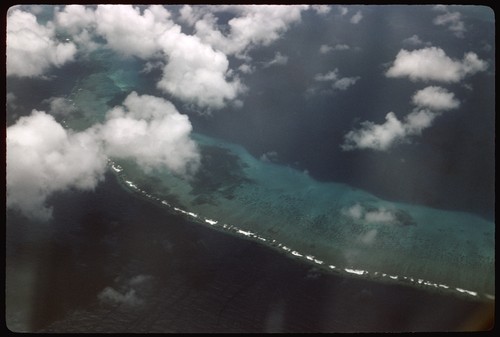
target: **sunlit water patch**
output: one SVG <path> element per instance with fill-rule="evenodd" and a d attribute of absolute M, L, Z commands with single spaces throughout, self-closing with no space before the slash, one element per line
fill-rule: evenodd
<path fill-rule="evenodd" d="M 494 224 L 469 213 L 438 210 L 426 207 L 382 200 L 364 191 L 342 184 L 318 182 L 302 172 L 289 167 L 261 161 L 253 157 L 242 147 L 204 136 L 196 134 L 192 137 L 198 142 L 202 155 L 202 167 L 193 177 L 185 178 L 164 170 L 145 173 L 133 162 L 124 160 L 112 162 L 112 167 L 127 188 L 199 223 L 264 243 L 292 257 L 308 262 L 326 270 L 344 273 L 349 275 L 410 284 L 440 291 L 452 291 L 458 294 L 494 300 Z"/>

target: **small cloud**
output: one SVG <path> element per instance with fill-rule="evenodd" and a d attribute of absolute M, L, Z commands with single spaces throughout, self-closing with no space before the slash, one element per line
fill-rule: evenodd
<path fill-rule="evenodd" d="M 328 45 L 321 45 L 319 50 L 321 54 L 325 54 L 330 52 L 333 51 L 333 47 Z"/>
<path fill-rule="evenodd" d="M 17 102 L 16 104 L 17 98 L 15 94 L 11 92 L 8 92 L 6 95 L 6 104 L 8 108 L 12 109 L 16 109 L 17 107 Z"/>
<path fill-rule="evenodd" d="M 334 51 L 338 51 L 349 50 L 350 48 L 351 47 L 345 44 L 336 44 L 335 46 L 323 45 L 321 45 L 319 50 L 321 54 L 325 54 Z"/>
<path fill-rule="evenodd" d="M 358 203 L 356 203 L 356 204 L 347 209 L 344 209 L 343 212 L 346 215 L 354 219 L 359 220 L 362 218 L 363 214 L 363 207 Z"/>
<path fill-rule="evenodd" d="M 361 11 L 358 11 L 351 17 L 350 22 L 353 24 L 357 24 L 363 19 L 363 15 L 362 15 Z"/>
<path fill-rule="evenodd" d="M 439 6 L 438 10 L 446 12 L 434 18 L 433 23 L 440 26 L 447 26 L 449 30 L 453 32 L 456 37 L 463 38 L 466 31 L 465 25 L 459 12 L 450 12 L 445 6 L 444 10 Z"/>
<path fill-rule="evenodd" d="M 341 16 L 343 16 L 347 14 L 348 12 L 348 8 L 344 6 L 340 6 L 339 9 Z"/>
<path fill-rule="evenodd" d="M 316 74 L 314 78 L 316 82 L 317 81 L 333 81 L 337 80 L 338 76 L 338 69 L 334 69 L 334 70 L 324 74 Z"/>
<path fill-rule="evenodd" d="M 429 46 L 433 45 L 429 42 L 425 42 L 417 35 L 415 34 L 410 37 L 403 40 L 402 42 L 407 45 L 415 46 L 415 47 L 424 45 Z"/>
<path fill-rule="evenodd" d="M 245 63 L 245 64 L 240 65 L 238 69 L 239 69 L 239 71 L 245 74 L 250 74 L 254 72 L 255 71 L 255 67 L 251 65 Z"/>
<path fill-rule="evenodd" d="M 360 78 L 361 77 L 345 77 L 335 81 L 332 86 L 333 86 L 334 89 L 343 90 L 345 90 L 356 83 Z"/>
<path fill-rule="evenodd" d="M 345 90 L 349 87 L 355 84 L 361 77 L 347 77 L 339 78 L 338 73 L 338 69 L 334 69 L 334 70 L 324 74 L 320 73 L 315 75 L 314 80 L 318 82 L 332 82 L 332 88 L 338 90 Z"/>
<path fill-rule="evenodd" d="M 316 11 L 317 14 L 324 15 L 328 14 L 331 10 L 331 7 L 327 5 L 312 5 L 311 8 Z"/>
<path fill-rule="evenodd" d="M 263 67 L 266 68 L 275 65 L 283 65 L 287 64 L 288 60 L 288 56 L 283 55 L 279 52 L 277 52 L 272 60 L 269 61 L 264 63 Z"/>
<path fill-rule="evenodd" d="M 367 211 L 364 216 L 364 220 L 369 223 L 390 223 L 394 221 L 396 219 L 394 214 L 390 211 L 384 208 L 379 208 L 381 209 Z"/>
<path fill-rule="evenodd" d="M 137 306 L 143 302 L 138 298 L 134 289 L 129 289 L 126 293 L 122 293 L 118 291 L 111 287 L 107 287 L 98 294 L 98 299 L 102 302 L 109 304 L 132 306 Z"/>
<path fill-rule="evenodd" d="M 367 245 L 372 245 L 375 241 L 376 237 L 378 233 L 378 230 L 374 228 L 366 232 L 359 235 L 358 240 L 364 244 Z"/>
<path fill-rule="evenodd" d="M 386 121 L 382 124 L 375 124 L 372 122 L 366 121 L 361 124 L 361 129 L 351 131 L 344 136 L 345 142 L 340 147 L 345 151 L 357 149 L 370 149 L 382 151 L 389 148 L 397 141 L 404 138 L 407 135 L 403 124 L 398 119 L 393 112 L 389 112 L 385 117 Z"/>
<path fill-rule="evenodd" d="M 386 77 L 408 77 L 413 81 L 421 80 L 426 81 L 432 80 L 446 82 L 458 82 L 466 76 L 474 74 L 480 71 L 486 70 L 488 64 L 484 61 L 479 59 L 475 53 L 471 52 L 466 53 L 461 61 L 449 58 L 441 48 L 433 47 L 430 47 L 411 51 L 403 49 L 399 51 L 392 65 L 386 72 Z"/>
<path fill-rule="evenodd" d="M 51 115 L 60 116 L 67 116 L 73 113 L 77 110 L 76 109 L 73 103 L 69 100 L 65 98 L 61 97 L 53 97 L 51 98 L 43 101 L 44 103 L 48 103 L 50 107 L 49 111 Z"/>
<path fill-rule="evenodd" d="M 260 156 L 260 160 L 267 163 L 274 162 L 276 162 L 278 157 L 278 155 L 276 151 L 268 151 Z"/>
<path fill-rule="evenodd" d="M 435 86 L 430 86 L 416 92 L 412 98 L 412 103 L 417 106 L 434 110 L 447 110 L 454 109 L 459 107 L 460 103 L 456 98 L 455 100 L 454 94 L 441 87 Z"/>

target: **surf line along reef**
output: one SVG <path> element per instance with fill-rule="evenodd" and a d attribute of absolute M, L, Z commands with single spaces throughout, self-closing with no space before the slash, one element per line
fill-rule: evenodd
<path fill-rule="evenodd" d="M 417 205 L 385 201 L 366 192 L 343 184 L 318 182 L 304 173 L 288 167 L 258 160 L 252 156 L 242 147 L 199 134 L 192 134 L 202 150 L 202 168 L 189 180 L 164 170 L 145 173 L 134 162 L 125 160 L 110 160 L 110 166 L 126 188 L 178 214 L 182 214 L 191 220 L 212 228 L 260 242 L 290 256 L 315 265 L 326 271 L 390 282 L 396 282 L 432 290 L 489 301 L 494 300 L 494 249 L 485 238 L 493 234 L 494 224 L 470 213 L 439 210 Z M 467 230 L 472 223 L 477 230 L 472 237 Z"/>

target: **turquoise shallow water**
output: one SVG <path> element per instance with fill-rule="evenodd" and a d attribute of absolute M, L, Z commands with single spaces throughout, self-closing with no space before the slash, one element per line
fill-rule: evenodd
<path fill-rule="evenodd" d="M 405 282 L 418 286 L 488 299 L 494 299 L 494 223 L 470 213 L 440 210 L 427 207 L 383 200 L 365 191 L 353 188 L 345 184 L 318 182 L 305 173 L 290 167 L 260 160 L 249 154 L 243 147 L 199 134 L 193 134 L 193 139 L 198 143 L 202 156 L 201 169 L 188 179 L 171 174 L 168 170 L 158 170 L 146 173 L 134 163 L 126 160 L 112 161 L 112 167 L 127 189 L 138 192 L 152 201 L 208 226 L 253 239 L 280 250 L 291 257 L 301 259 L 330 271 L 396 282 Z M 69 96 L 79 111 L 65 120 L 69 127 L 80 130 L 104 119 L 105 112 L 131 91 L 140 88 L 140 79 L 136 75 L 138 71 L 116 62 L 101 68 L 98 72 L 80 79 Z"/>
<path fill-rule="evenodd" d="M 291 168 L 261 161 L 253 157 L 241 147 L 196 134 L 192 137 L 199 143 L 205 162 L 200 172 L 191 179 L 182 178 L 165 171 L 145 173 L 132 162 L 116 161 L 113 166 L 123 180 L 125 186 L 209 226 L 216 226 L 240 235 L 247 236 L 282 250 L 286 253 L 328 269 L 357 275 L 404 282 L 493 299 L 494 283 L 494 224 L 469 213 L 447 211 L 382 200 L 366 192 L 343 184 L 317 182 L 304 173 Z"/>

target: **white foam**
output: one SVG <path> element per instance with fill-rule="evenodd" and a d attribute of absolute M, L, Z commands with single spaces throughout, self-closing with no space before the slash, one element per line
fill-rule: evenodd
<path fill-rule="evenodd" d="M 495 300 L 495 296 L 490 294 L 485 294 L 485 297 L 492 300 Z"/>
<path fill-rule="evenodd" d="M 291 249 L 286 246 L 282 246 L 281 248 L 286 251 L 291 251 Z"/>
<path fill-rule="evenodd" d="M 395 276 L 389 275 L 390 278 L 395 280 L 398 279 L 398 276 Z"/>
<path fill-rule="evenodd" d="M 162 204 L 169 206 L 171 205 L 167 202 L 163 200 L 162 201 L 161 200 Z"/>
<path fill-rule="evenodd" d="M 466 293 L 473 296 L 477 296 L 477 292 L 472 291 L 460 288 L 456 287 L 458 288 L 454 288 L 458 291 L 464 293 Z"/>
<path fill-rule="evenodd" d="M 447 289 L 450 287 L 448 286 L 443 284 L 440 284 L 437 286 Z"/>
<path fill-rule="evenodd" d="M 324 262 L 320 260 L 316 259 L 313 260 L 313 261 L 318 264 L 324 264 Z"/>
<path fill-rule="evenodd" d="M 133 188 L 138 189 L 136 185 L 132 182 L 128 180 L 125 180 L 125 181 L 129 186 Z"/>
<path fill-rule="evenodd" d="M 306 255 L 306 258 L 309 260 L 313 261 L 314 260 L 314 256 L 308 255 Z"/>
<path fill-rule="evenodd" d="M 210 225 L 214 225 L 218 223 L 218 221 L 213 220 L 209 219 L 205 219 L 205 222 L 209 223 Z"/>
<path fill-rule="evenodd" d="M 304 256 L 296 251 L 292 251 L 292 253 L 291 251 L 292 255 L 300 257 L 302 257 Z"/>
<path fill-rule="evenodd" d="M 251 231 L 238 230 L 237 232 L 246 236 L 250 236 L 254 234 L 255 233 L 249 232 Z"/>
<path fill-rule="evenodd" d="M 366 272 L 363 270 L 359 270 L 355 269 L 345 268 L 344 270 L 349 273 L 351 273 L 359 275 L 362 275 Z"/>
<path fill-rule="evenodd" d="M 115 166 L 115 164 L 112 164 L 111 166 L 114 171 L 118 173 L 122 171 L 124 170 L 118 165 Z"/>
<path fill-rule="evenodd" d="M 333 269 L 337 268 L 333 265 L 329 265 L 329 268 Z"/>

